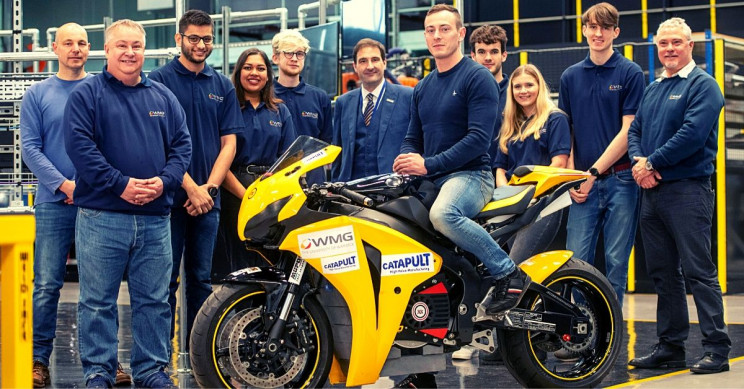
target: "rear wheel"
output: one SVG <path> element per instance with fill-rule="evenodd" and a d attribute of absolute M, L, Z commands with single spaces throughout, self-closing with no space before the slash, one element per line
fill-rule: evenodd
<path fill-rule="evenodd" d="M 543 284 L 557 294 L 574 303 L 589 319 L 589 336 L 581 342 L 573 342 L 562 339 L 556 334 L 542 332 L 500 329 L 498 335 L 499 344 L 505 352 L 505 364 L 509 370 L 521 384 L 527 387 L 596 387 L 611 369 L 619 354 L 623 336 L 622 311 L 611 285 L 598 270 L 586 262 L 572 258 L 558 270 L 545 280 Z M 520 302 L 520 307 L 538 312 L 544 309 L 544 302 L 539 294 L 531 292 Z M 570 354 L 576 359 L 570 360 L 556 358 L 554 352 L 563 349 L 563 354 Z"/>
<path fill-rule="evenodd" d="M 265 312 L 266 293 L 260 285 L 241 285 L 225 284 L 216 290 L 205 302 L 196 318 L 191 335 L 190 352 L 191 363 L 197 383 L 202 387 L 320 387 L 325 383 L 330 369 L 333 345 L 330 325 L 324 311 L 315 298 L 311 296 L 306 297 L 299 310 L 290 313 L 281 346 L 274 352 L 268 352 L 266 345 L 270 328 L 266 327 Z"/>

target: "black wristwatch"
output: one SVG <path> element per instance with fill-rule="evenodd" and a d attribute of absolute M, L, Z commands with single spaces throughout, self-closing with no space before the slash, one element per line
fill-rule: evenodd
<path fill-rule="evenodd" d="M 592 167 L 589 169 L 589 173 L 593 176 L 597 178 L 599 178 L 600 174 L 598 170 L 594 167 Z"/>

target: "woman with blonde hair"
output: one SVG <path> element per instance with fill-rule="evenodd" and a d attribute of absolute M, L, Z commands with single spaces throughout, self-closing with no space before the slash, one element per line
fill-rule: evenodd
<path fill-rule="evenodd" d="M 499 137 L 499 146 L 494 165 L 496 169 L 496 187 L 506 185 L 517 166 L 528 165 L 552 166 L 566 168 L 571 146 L 570 131 L 567 117 L 550 98 L 550 91 L 542 75 L 537 67 L 531 64 L 525 64 L 514 70 L 510 78 L 504 115 Z M 517 264 L 544 250 L 552 241 L 560 223 L 562 212 L 556 212 L 541 219 L 518 233 L 510 246 L 509 255 Z"/>

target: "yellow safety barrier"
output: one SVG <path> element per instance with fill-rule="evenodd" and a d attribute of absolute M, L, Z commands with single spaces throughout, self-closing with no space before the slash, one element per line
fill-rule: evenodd
<path fill-rule="evenodd" d="M 0 305 L 0 339 L 1 347 L 0 388 L 32 388 L 32 348 L 33 342 L 32 331 L 33 247 L 35 232 L 34 216 L 30 211 L 19 214 L 0 214 L 0 290 L 2 294 Z"/>

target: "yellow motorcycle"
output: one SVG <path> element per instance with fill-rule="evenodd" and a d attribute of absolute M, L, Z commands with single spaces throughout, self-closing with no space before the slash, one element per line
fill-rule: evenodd
<path fill-rule="evenodd" d="M 320 387 L 327 383 L 354 386 L 375 383 L 379 377 L 445 370 L 446 355 L 465 345 L 492 352 L 498 344 L 509 372 L 526 387 L 596 387 L 610 370 L 618 356 L 623 335 L 622 312 L 608 280 L 592 266 L 573 257 L 571 251 L 555 251 L 538 254 L 519 265 L 533 280 L 518 307 L 492 315 L 487 314 L 491 281 L 485 268 L 472 254 L 462 251 L 433 229 L 426 206 L 437 195 L 432 183 L 422 178 L 389 174 L 350 182 L 305 186 L 304 173 L 332 162 L 342 149 L 302 135 L 265 174 L 248 187 L 239 212 L 238 233 L 249 249 L 282 254 L 266 267 L 249 267 L 230 274 L 204 304 L 196 318 L 191 335 L 190 358 L 196 380 L 202 387 Z M 475 219 L 502 245 L 522 227 L 569 205 L 568 190 L 584 181 L 588 174 L 578 171 L 525 165 L 514 172 L 510 185 L 496 189 L 492 200 Z M 552 356 L 560 348 L 575 352 L 579 360 L 568 363 Z"/>

